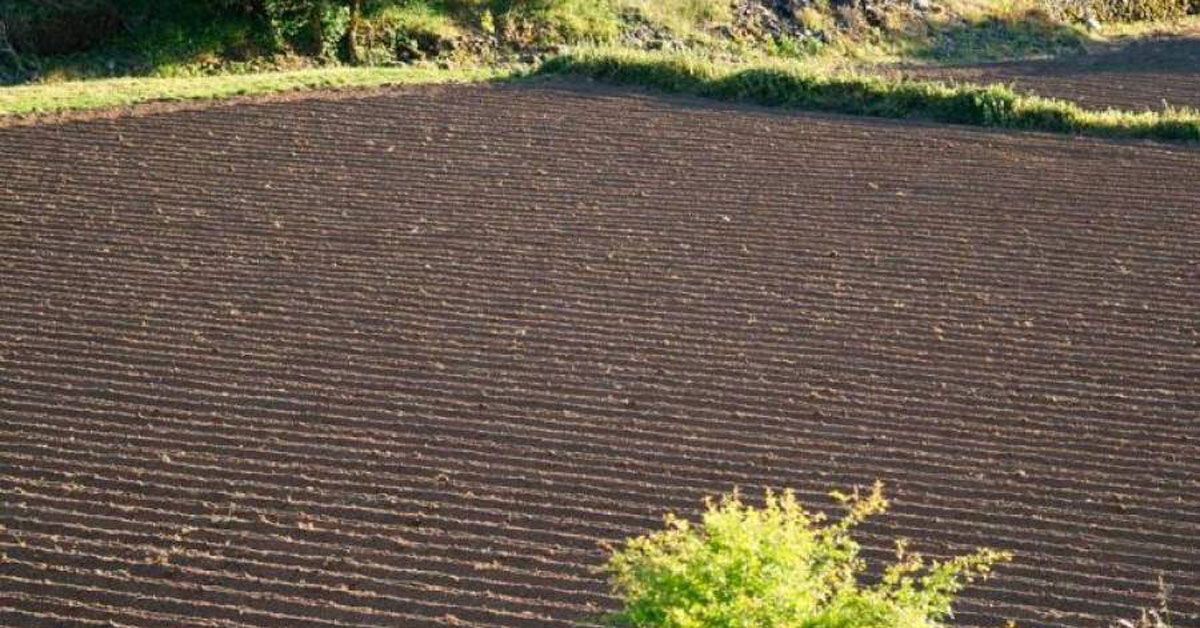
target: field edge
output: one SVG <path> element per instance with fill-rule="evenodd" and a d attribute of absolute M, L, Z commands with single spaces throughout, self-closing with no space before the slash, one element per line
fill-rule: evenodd
<path fill-rule="evenodd" d="M 851 72 L 823 73 L 788 63 L 723 64 L 690 54 L 645 52 L 616 48 L 584 48 L 553 57 L 536 67 L 337 67 L 254 74 L 172 78 L 122 78 L 0 88 L 0 126 L 39 121 L 64 114 L 113 110 L 150 103 L 202 102 L 291 93 L 371 89 L 393 86 L 491 82 L 555 76 L 585 78 L 615 85 L 631 85 L 665 92 L 790 109 L 1007 129 L 1116 138 L 1180 142 L 1200 142 L 1200 111 L 1185 108 L 1138 112 L 1118 109 L 1090 110 L 1070 101 L 1017 92 L 1005 85 L 889 77 Z"/>
<path fill-rule="evenodd" d="M 366 89 L 403 85 L 427 85 L 482 82 L 504 80 L 518 75 L 520 71 L 510 68 L 477 67 L 449 69 L 417 66 L 413 67 L 336 67 L 250 74 L 165 78 L 119 78 L 9 87 L 0 89 L 0 127 L 10 121 L 73 112 L 95 112 L 152 103 L 195 101 L 212 101 L 304 91 Z"/>

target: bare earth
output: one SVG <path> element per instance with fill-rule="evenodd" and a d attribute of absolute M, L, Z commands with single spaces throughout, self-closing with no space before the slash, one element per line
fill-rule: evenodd
<path fill-rule="evenodd" d="M 1200 33 L 1194 37 L 1143 41 L 1107 52 L 1045 60 L 995 63 L 971 66 L 914 69 L 897 72 L 915 78 L 980 83 L 1000 83 L 1014 86 L 1017 90 L 1076 102 L 1087 108 L 1096 109 L 1118 108 L 1136 111 L 1161 110 L 1166 106 L 1200 109 Z"/>
<path fill-rule="evenodd" d="M 1170 584 L 1181 627 L 1200 622 L 1200 149 L 1194 147 L 1093 141 L 760 110 L 557 84 L 397 90 L 335 101 L 314 99 L 0 129 L 0 625 L 265 626 L 567 625 L 612 607 L 600 573 L 601 544 L 656 527 L 664 510 L 694 513 L 702 497 L 734 488 L 797 487 L 809 503 L 826 504 L 825 490 L 882 479 L 895 499 L 893 512 L 865 531 L 877 559 L 897 534 L 938 555 L 984 545 L 1016 550 L 1017 560 L 959 604 L 963 625 L 1104 626 L 1154 604 L 1159 575 Z"/>

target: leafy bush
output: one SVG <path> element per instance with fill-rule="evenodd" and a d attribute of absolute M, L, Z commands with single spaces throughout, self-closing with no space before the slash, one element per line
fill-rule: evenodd
<path fill-rule="evenodd" d="M 451 42 L 462 35 L 462 31 L 445 6 L 440 3 L 424 2 L 391 2 L 375 0 L 364 5 L 363 18 L 359 25 L 360 39 L 366 42 L 365 62 L 370 63 L 389 63 L 396 59 L 405 60 L 435 56 L 450 46 Z"/>
<path fill-rule="evenodd" d="M 1011 559 L 1008 553 L 985 549 L 945 561 L 927 561 L 898 542 L 897 561 L 885 569 L 881 582 L 869 587 L 858 582 L 866 567 L 851 532 L 856 525 L 887 508 L 879 483 L 869 494 L 834 495 L 847 509 L 845 517 L 833 522 L 800 506 L 792 492 L 767 493 L 763 509 L 746 506 L 736 492 L 716 502 L 709 500 L 699 525 L 668 515 L 665 529 L 627 542 L 611 556 L 607 568 L 624 607 L 612 619 L 618 625 L 656 627 L 797 627 L 922 628 L 939 626 L 941 620 L 950 616 L 955 595 L 976 578 L 986 577 L 994 564 Z"/>
<path fill-rule="evenodd" d="M 267 21 L 279 47 L 289 47 L 318 56 L 333 57 L 341 40 L 348 33 L 350 22 L 350 6 L 345 2 L 330 0 L 261 0 L 262 17 Z"/>

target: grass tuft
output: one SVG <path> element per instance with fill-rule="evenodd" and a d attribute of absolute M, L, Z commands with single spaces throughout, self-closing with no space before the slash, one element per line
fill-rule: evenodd
<path fill-rule="evenodd" d="M 854 73 L 823 73 L 785 62 L 766 62 L 749 65 L 717 63 L 701 56 L 673 53 L 656 53 L 619 49 L 592 48 L 573 52 L 547 61 L 539 70 L 543 74 L 580 76 L 611 83 L 634 85 L 723 100 L 819 111 L 893 118 L 917 119 L 956 124 L 1122 138 L 1137 138 L 1176 141 L 1200 141 L 1200 112 L 1188 109 L 1169 109 L 1161 112 L 1091 111 L 1071 102 L 1018 93 L 1006 86 L 985 86 L 885 78 Z"/>

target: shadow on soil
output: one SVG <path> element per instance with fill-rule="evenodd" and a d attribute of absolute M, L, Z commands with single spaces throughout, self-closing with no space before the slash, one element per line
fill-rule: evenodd
<path fill-rule="evenodd" d="M 493 81 L 491 85 L 507 89 L 526 90 L 549 90 L 562 97 L 589 99 L 600 98 L 636 98 L 659 103 L 673 109 L 706 113 L 733 112 L 783 120 L 794 120 L 799 116 L 850 124 L 856 129 L 872 133 L 895 133 L 897 125 L 935 129 L 950 129 L 952 133 L 1001 135 L 1012 132 L 1008 129 L 958 124 L 949 127 L 944 123 L 918 118 L 878 117 L 764 104 L 747 101 L 725 100 L 691 94 L 664 91 L 653 87 L 624 84 L 614 84 L 568 76 L 548 75 Z"/>
<path fill-rule="evenodd" d="M 1070 55 L 1061 58 L 1014 62 L 1010 61 L 975 65 L 990 68 L 1019 68 L 1023 74 L 1046 76 L 1068 76 L 1093 73 L 1134 73 L 1175 74 L 1194 77 L 1188 80 L 1200 80 L 1200 38 L 1178 38 L 1136 42 L 1098 53 Z M 967 65 L 953 67 L 973 67 Z"/>
<path fill-rule="evenodd" d="M 1018 91 L 1068 100 L 1090 109 L 1118 108 L 1132 111 L 1161 110 L 1169 106 L 1200 109 L 1200 36 L 1190 36 L 1154 39 L 1112 45 L 1083 54 L 1072 54 L 1050 59 L 917 67 L 896 66 L 884 73 L 891 76 L 904 76 L 912 79 L 1009 85 Z"/>

